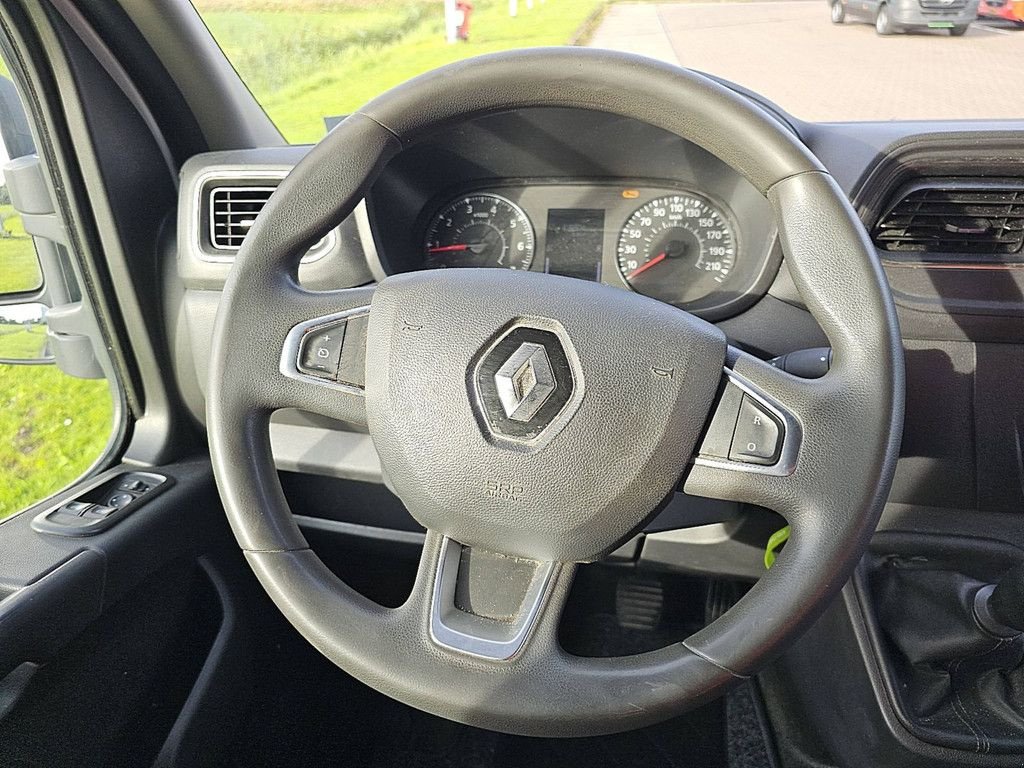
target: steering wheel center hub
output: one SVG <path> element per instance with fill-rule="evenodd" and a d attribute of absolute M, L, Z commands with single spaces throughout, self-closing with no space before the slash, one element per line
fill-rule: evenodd
<path fill-rule="evenodd" d="M 714 326 L 633 293 L 566 278 L 491 270 L 450 270 L 391 276 L 378 287 L 371 306 L 367 363 L 367 421 L 386 475 L 414 517 L 427 527 L 461 542 L 534 559 L 584 561 L 599 557 L 639 526 L 669 493 L 688 460 L 712 402 L 724 360 L 725 338 Z"/>

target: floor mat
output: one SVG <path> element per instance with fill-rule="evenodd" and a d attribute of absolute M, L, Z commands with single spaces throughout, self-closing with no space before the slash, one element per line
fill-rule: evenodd
<path fill-rule="evenodd" d="M 269 605 L 260 615 L 268 624 L 259 634 L 264 642 L 256 651 L 259 673 L 250 715 L 237 741 L 229 768 L 291 768 L 567 768 L 769 768 L 774 765 L 762 734 L 758 708 L 750 683 L 730 693 L 728 697 L 662 724 L 618 735 L 583 739 L 540 739 L 510 736 L 452 723 L 395 702 L 354 680 L 320 655 Z M 580 567 L 559 635 L 565 650 L 581 656 L 632 655 L 680 641 L 705 625 L 738 599 L 737 586 L 665 573 L 643 573 L 627 569 L 596 565 Z M 400 603 L 416 570 L 413 559 L 400 579 L 395 570 L 378 570 L 365 587 L 374 587 L 370 598 Z M 336 562 L 350 568 L 360 553 L 347 551 Z"/>
<path fill-rule="evenodd" d="M 260 665 L 263 670 L 246 728 L 236 743 L 231 768 L 256 768 L 260 766 L 318 768 L 341 766 L 345 768 L 573 768 L 723 768 L 727 765 L 724 704 L 717 702 L 663 724 L 625 734 L 587 739 L 557 740 L 514 737 L 459 725 L 406 707 L 362 685 L 326 661 L 288 627 L 281 632 L 279 641 L 264 646 Z"/>
<path fill-rule="evenodd" d="M 765 740 L 764 729 L 755 696 L 761 697 L 754 681 L 748 681 L 729 692 L 726 698 L 726 735 L 729 768 L 775 768 L 776 764 L 773 754 Z"/>

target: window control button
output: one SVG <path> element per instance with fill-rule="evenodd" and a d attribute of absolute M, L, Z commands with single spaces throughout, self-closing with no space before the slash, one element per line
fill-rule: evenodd
<path fill-rule="evenodd" d="M 119 490 L 128 491 L 138 493 L 142 493 L 149 490 L 149 486 L 143 481 L 141 479 L 133 478 L 129 476 L 118 485 Z"/>
<path fill-rule="evenodd" d="M 744 394 L 740 407 L 728 457 L 734 461 L 762 465 L 771 465 L 777 463 L 781 448 L 783 432 L 779 422 L 766 408 L 748 395 Z"/>
<path fill-rule="evenodd" d="M 95 520 L 104 519 L 114 512 L 115 508 L 109 506 L 97 505 L 92 505 L 90 509 L 86 510 L 82 515 L 83 519 L 91 519 Z"/>
<path fill-rule="evenodd" d="M 342 321 L 331 325 L 319 327 L 305 334 L 300 343 L 297 366 L 303 373 L 325 379 L 336 380 L 341 357 L 347 322 Z"/>
<path fill-rule="evenodd" d="M 73 513 L 66 511 L 63 507 L 47 515 L 47 519 L 52 523 L 58 525 L 71 528 L 79 528 L 89 524 L 90 520 L 81 516 L 77 513 Z"/>
<path fill-rule="evenodd" d="M 91 507 L 92 503 L 81 501 L 71 501 L 63 505 L 60 509 L 61 512 L 67 513 L 72 515 L 79 516 Z"/>

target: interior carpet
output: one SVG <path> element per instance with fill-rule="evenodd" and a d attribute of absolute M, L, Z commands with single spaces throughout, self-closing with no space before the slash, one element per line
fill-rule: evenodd
<path fill-rule="evenodd" d="M 400 768 L 725 768 L 771 768 L 750 684 L 726 698 L 656 726 L 621 734 L 585 739 L 542 739 L 511 736 L 460 725 L 415 710 L 378 693 L 345 674 L 318 653 L 270 607 L 262 616 L 269 625 L 258 634 L 264 642 L 256 650 L 257 680 L 250 712 L 236 740 L 229 768 L 289 767 Z M 582 656 L 603 656 L 639 653 L 679 641 L 704 625 L 708 581 L 665 575 L 643 575 L 620 569 L 587 565 L 579 571 L 559 637 L 565 649 Z M 375 580 L 376 589 L 389 580 Z M 352 564 L 352 552 L 343 561 Z"/>
<path fill-rule="evenodd" d="M 720 701 L 659 725 L 619 735 L 569 740 L 515 737 L 458 725 L 402 705 L 364 686 L 326 661 L 297 635 L 263 647 L 261 673 L 249 718 L 233 749 L 231 768 L 288 767 L 403 768 L 564 768 L 571 766 L 602 768 L 727 768 L 724 704 Z"/>
<path fill-rule="evenodd" d="M 760 695 L 755 681 L 748 681 L 729 692 L 726 698 L 726 738 L 729 768 L 775 768 L 777 763 L 766 741 L 765 731 L 755 698 Z"/>

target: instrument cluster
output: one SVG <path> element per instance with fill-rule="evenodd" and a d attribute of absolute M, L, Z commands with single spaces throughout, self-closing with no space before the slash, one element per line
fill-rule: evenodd
<path fill-rule="evenodd" d="M 765 270 L 774 233 L 764 232 L 760 241 L 746 242 L 758 232 L 743 232 L 727 202 L 704 192 L 661 182 L 607 180 L 575 183 L 548 182 L 496 184 L 466 190 L 428 203 L 420 214 L 417 231 L 421 232 L 419 259 L 409 267 L 424 269 L 484 267 L 535 271 L 600 282 L 647 295 L 696 313 L 714 315 L 748 293 Z"/>

